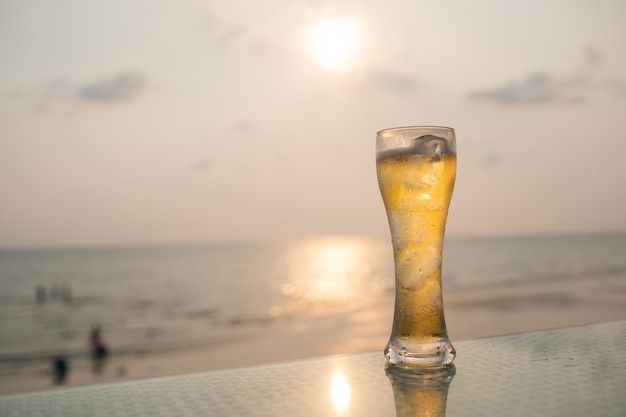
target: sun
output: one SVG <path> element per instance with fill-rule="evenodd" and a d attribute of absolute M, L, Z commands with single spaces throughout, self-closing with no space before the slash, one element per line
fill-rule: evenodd
<path fill-rule="evenodd" d="M 358 35 L 356 26 L 353 22 L 345 20 L 321 20 L 312 28 L 311 35 L 311 46 L 316 62 L 321 66 L 328 69 L 346 69 L 349 65 L 358 47 Z"/>

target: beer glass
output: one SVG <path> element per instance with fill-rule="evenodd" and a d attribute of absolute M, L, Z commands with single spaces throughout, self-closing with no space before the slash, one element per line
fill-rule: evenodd
<path fill-rule="evenodd" d="M 429 367 L 446 365 L 452 362 L 455 356 L 455 351 L 448 338 L 443 309 L 441 271 L 443 241 L 448 209 L 454 186 L 456 170 L 456 147 L 454 129 L 445 127 L 400 127 L 377 132 L 376 151 L 377 177 L 391 232 L 395 271 L 395 305 L 392 332 L 384 353 L 388 361 L 397 365 Z"/>

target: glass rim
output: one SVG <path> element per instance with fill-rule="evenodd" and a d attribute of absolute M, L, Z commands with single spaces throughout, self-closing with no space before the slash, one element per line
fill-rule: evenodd
<path fill-rule="evenodd" d="M 421 129 L 424 130 L 432 130 L 437 129 L 442 130 L 446 130 L 452 133 L 455 133 L 455 129 L 450 127 L 442 126 L 427 126 L 429 125 L 420 126 L 414 125 L 416 126 L 401 126 L 383 129 L 377 132 L 377 135 L 391 131 L 404 131 Z"/>

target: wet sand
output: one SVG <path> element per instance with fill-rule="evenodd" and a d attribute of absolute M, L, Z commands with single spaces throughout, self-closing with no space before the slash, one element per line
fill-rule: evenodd
<path fill-rule="evenodd" d="M 389 337 L 394 297 L 390 294 L 375 300 L 365 300 L 325 314 L 310 314 L 303 317 L 258 324 L 211 345 L 140 355 L 112 356 L 103 363 L 99 373 L 94 372 L 93 364 L 87 359 L 72 360 L 66 385 L 77 385 L 241 367 L 335 354 L 381 351 Z M 445 308 L 449 334 L 453 342 L 483 337 L 559 327 L 564 327 L 612 321 L 626 320 L 626 276 L 617 275 L 608 277 L 587 277 L 574 283 L 564 282 L 541 283 L 475 291 L 444 293 Z M 50 366 L 8 369 L 4 364 L 0 381 L 0 393 L 22 392 L 49 388 L 53 386 Z M 464 355 L 461 349 L 457 355 Z"/>

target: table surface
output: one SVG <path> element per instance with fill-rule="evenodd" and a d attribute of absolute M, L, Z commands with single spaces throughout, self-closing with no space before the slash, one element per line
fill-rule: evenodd
<path fill-rule="evenodd" d="M 64 387 L 35 392 L 0 396 L 0 417 L 30 416 L 352 416 L 569 416 L 626 416 L 626 321 L 503 336 L 454 343 L 458 354 L 454 367 L 432 374 L 418 374 L 387 367 L 381 352 L 325 357 L 238 369 L 75 387 Z"/>

